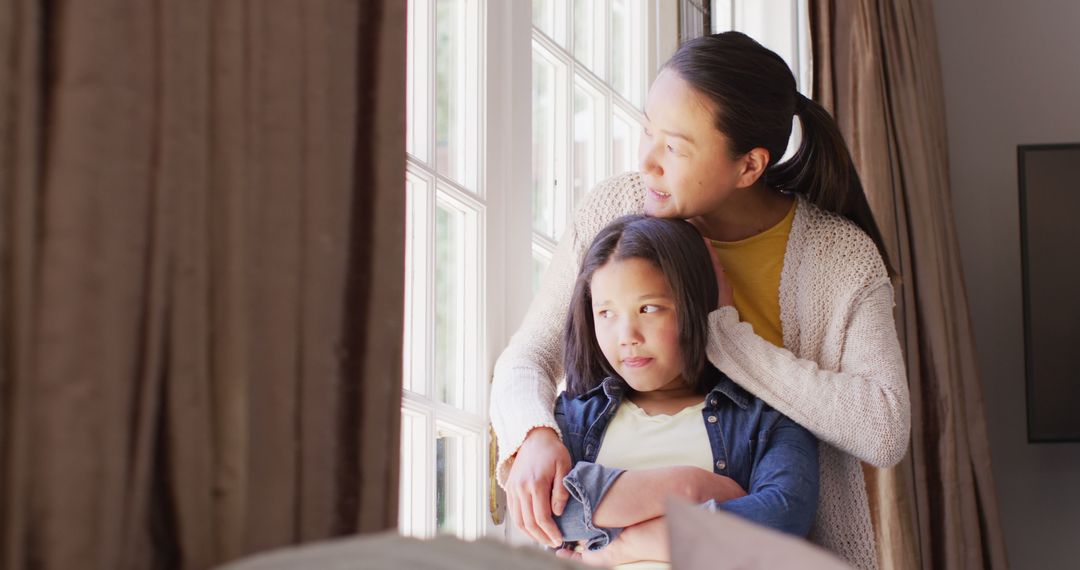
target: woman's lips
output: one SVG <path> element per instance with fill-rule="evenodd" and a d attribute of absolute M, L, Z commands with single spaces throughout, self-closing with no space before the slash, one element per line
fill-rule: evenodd
<path fill-rule="evenodd" d="M 652 358 L 642 357 L 623 358 L 623 365 L 630 368 L 640 368 L 646 366 L 654 360 Z"/>
<path fill-rule="evenodd" d="M 650 195 L 653 199 L 662 201 L 668 199 L 671 195 L 669 194 L 650 187 L 648 191 Z"/>

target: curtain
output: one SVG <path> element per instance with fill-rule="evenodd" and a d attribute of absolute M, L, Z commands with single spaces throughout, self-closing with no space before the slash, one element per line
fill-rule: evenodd
<path fill-rule="evenodd" d="M 393 528 L 396 524 L 404 257 L 404 3 L 393 1 L 289 0 L 235 2 L 140 0 L 0 0 L 0 416 L 0 564 L 7 568 L 203 568 L 259 550 L 328 537 Z"/>
<path fill-rule="evenodd" d="M 846 138 L 894 266 L 901 272 L 897 289 L 897 325 L 907 362 L 912 410 L 911 454 L 891 470 L 864 468 L 883 568 L 1005 568 L 1007 564 L 993 481 L 981 389 L 950 198 L 943 93 L 932 4 L 927 0 L 820 0 L 811 3 L 815 98 L 834 114 Z"/>

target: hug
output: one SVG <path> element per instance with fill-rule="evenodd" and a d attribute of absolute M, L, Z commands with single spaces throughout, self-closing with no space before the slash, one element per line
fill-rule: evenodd
<path fill-rule="evenodd" d="M 646 122 L 639 153 L 640 171 L 610 178 L 585 197 L 560 244 L 524 321 L 497 362 L 491 394 L 491 418 L 501 446 L 496 476 L 507 491 L 511 519 L 528 535 L 555 548 L 577 542 L 583 548 L 559 551 L 601 565 L 667 560 L 662 499 L 673 494 L 812 541 L 860 568 L 876 568 L 875 544 L 861 462 L 886 468 L 906 454 L 910 427 L 909 399 L 903 360 L 893 320 L 892 272 L 850 155 L 829 113 L 797 92 L 794 79 L 783 59 L 743 34 L 731 32 L 693 39 L 679 48 L 652 85 L 645 107 Z M 802 141 L 790 159 L 782 162 L 795 116 L 802 125 Z M 565 391 L 557 397 L 557 384 L 565 376 Z"/>

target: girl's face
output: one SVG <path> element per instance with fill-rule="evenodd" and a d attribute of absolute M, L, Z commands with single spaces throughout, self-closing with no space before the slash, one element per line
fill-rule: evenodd
<path fill-rule="evenodd" d="M 681 377 L 683 362 L 678 340 L 678 328 L 675 300 L 665 275 L 652 263 L 643 259 L 633 258 L 620 261 L 612 260 L 595 271 L 591 281 L 592 309 L 597 341 L 605 357 L 611 366 L 635 391 L 644 392 L 666 389 L 680 389 L 686 386 Z"/>
<path fill-rule="evenodd" d="M 647 214 L 658 217 L 688 219 L 713 213 L 736 189 L 745 186 L 745 158 L 731 159 L 728 139 L 715 127 L 715 105 L 705 96 L 696 91 L 675 72 L 665 69 L 652 84 L 645 107 L 646 122 L 639 149 L 640 168 L 647 190 L 645 209 Z"/>

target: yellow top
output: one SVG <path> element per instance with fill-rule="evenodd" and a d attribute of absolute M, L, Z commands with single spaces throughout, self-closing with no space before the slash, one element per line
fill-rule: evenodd
<path fill-rule="evenodd" d="M 755 333 L 777 346 L 783 347 L 783 334 L 780 316 L 779 295 L 781 274 L 786 248 L 796 209 L 797 201 L 793 201 L 791 208 L 785 217 L 773 227 L 757 235 L 734 242 L 711 241 L 734 291 L 734 304 L 742 321 L 751 324 Z"/>

